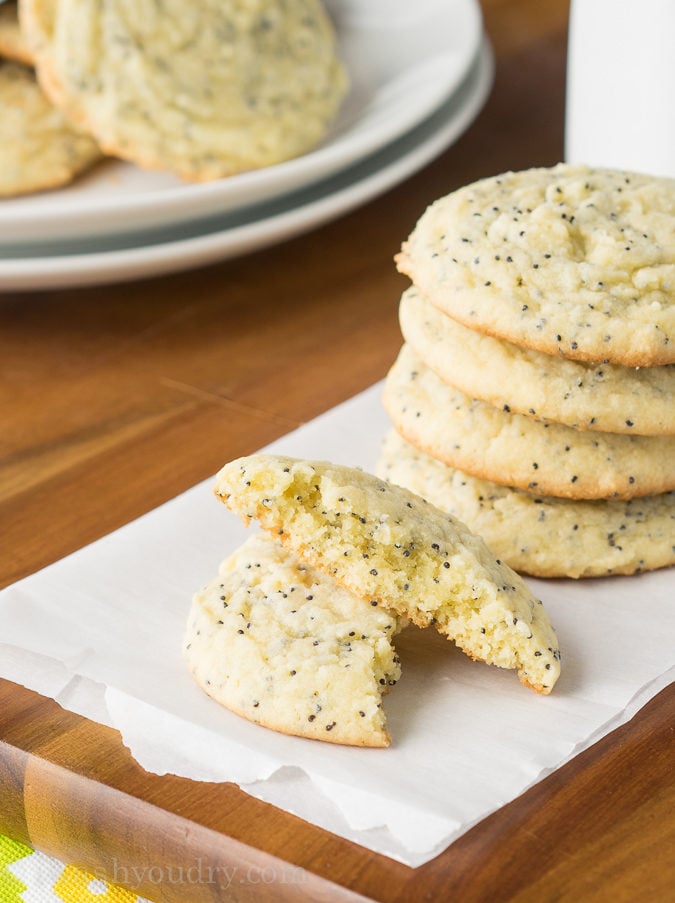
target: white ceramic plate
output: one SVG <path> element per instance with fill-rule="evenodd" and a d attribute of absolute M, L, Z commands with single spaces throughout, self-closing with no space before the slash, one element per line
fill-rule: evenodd
<path fill-rule="evenodd" d="M 277 197 L 325 178 L 384 147 L 425 119 L 447 99 L 463 80 L 481 44 L 482 22 L 478 0 L 376 0 L 326 0 L 334 19 L 342 56 L 350 73 L 351 89 L 326 141 L 312 152 L 288 162 L 209 183 L 185 184 L 166 173 L 146 171 L 124 162 L 107 160 L 65 189 L 0 201 L 0 246 L 58 238 L 117 234 L 229 211 Z"/>
<path fill-rule="evenodd" d="M 229 213 L 224 216 L 177 226 L 165 234 L 165 240 L 150 241 L 151 232 L 147 234 L 145 243 L 138 246 L 128 237 L 90 242 L 89 253 L 69 253 L 68 245 L 52 246 L 51 256 L 32 256 L 30 247 L 22 249 L 26 256 L 0 260 L 0 290 L 50 289 L 118 282 L 174 272 L 234 257 L 290 238 L 343 214 L 388 189 L 422 167 L 454 142 L 471 123 L 487 99 L 493 76 L 493 61 L 490 47 L 485 43 L 462 84 L 451 98 L 422 123 L 390 145 L 357 164 L 315 185 L 258 207 Z"/>

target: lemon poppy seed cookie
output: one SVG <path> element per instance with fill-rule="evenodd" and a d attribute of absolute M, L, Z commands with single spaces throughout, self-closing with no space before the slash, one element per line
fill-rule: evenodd
<path fill-rule="evenodd" d="M 189 5 L 180 0 L 147 0 L 140 11 L 132 0 L 112 0 L 103 4 L 89 0 L 26 0 L 20 7 L 21 24 L 35 58 L 40 80 L 51 99 L 75 121 L 87 128 L 107 151 L 145 167 L 169 170 L 189 180 L 208 180 L 278 163 L 306 152 L 323 139 L 347 90 L 347 74 L 338 56 L 335 32 L 320 0 L 271 0 L 211 0 Z"/>
<path fill-rule="evenodd" d="M 56 188 L 66 184 L 101 158 L 101 151 L 93 140 L 70 123 L 47 99 L 38 85 L 32 70 L 22 64 L 0 60 L 0 197 Z"/>
<path fill-rule="evenodd" d="M 597 577 L 615 574 L 632 574 L 675 564 L 675 492 L 624 501 L 614 500 L 580 501 L 535 495 L 476 478 L 443 464 L 415 448 L 392 430 L 385 437 L 377 470 L 379 476 L 411 490 L 464 522 L 484 539 L 495 553 L 517 571 L 539 577 Z"/>
<path fill-rule="evenodd" d="M 574 428 L 642 435 L 675 435 L 675 365 L 641 368 L 632 368 L 609 364 L 591 364 L 542 353 L 471 330 L 442 312 L 412 287 L 402 295 L 399 314 L 403 337 L 421 359 L 445 382 L 454 386 L 470 397 L 544 421 L 560 422 Z"/>
<path fill-rule="evenodd" d="M 372 609 L 334 582 L 331 578 L 298 560 L 292 553 L 265 535 L 255 535 L 223 562 L 218 576 L 194 596 L 184 642 L 184 657 L 195 679 L 210 697 L 246 719 L 283 733 L 350 745 L 383 747 L 390 743 L 380 697 L 400 678 L 400 667 L 391 639 L 406 622 L 381 608 Z"/>
<path fill-rule="evenodd" d="M 231 461 L 219 472 L 214 492 L 226 505 L 246 521 L 253 518 L 302 559 L 326 573 L 363 600 L 364 606 L 387 608 L 423 627 L 432 624 L 472 657 L 505 668 L 516 669 L 522 682 L 539 692 L 549 693 L 558 678 L 560 653 L 556 636 L 543 606 L 517 574 L 493 556 L 482 539 L 471 533 L 462 523 L 408 491 L 353 468 L 274 455 L 259 454 Z"/>
<path fill-rule="evenodd" d="M 5 2 L 0 5 L 0 57 L 22 63 L 26 65 L 32 65 L 33 57 L 20 29 L 16 2 Z"/>
<path fill-rule="evenodd" d="M 397 259 L 399 267 L 434 305 L 470 328 L 552 354 L 594 362 L 604 361 L 627 366 L 648 366 L 675 363 L 675 180 L 622 172 L 561 164 L 556 167 L 506 173 L 468 185 L 433 203 L 421 217 Z"/>
<path fill-rule="evenodd" d="M 438 460 L 478 477 L 533 492 L 569 498 L 629 498 L 675 490 L 675 436 L 646 437 L 575 430 L 562 424 L 546 423 L 470 398 L 442 381 L 418 359 L 408 344 L 404 346 L 386 378 L 383 399 L 385 407 L 397 431 L 412 444 Z"/>

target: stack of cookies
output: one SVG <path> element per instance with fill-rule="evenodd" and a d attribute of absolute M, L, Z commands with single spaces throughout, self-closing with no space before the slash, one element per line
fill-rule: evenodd
<path fill-rule="evenodd" d="M 386 380 L 384 402 L 394 427 L 385 441 L 378 469 L 381 476 L 417 492 L 479 532 L 495 552 L 515 569 L 536 576 L 576 577 L 634 573 L 675 562 L 675 268 L 675 181 L 636 174 L 562 165 L 490 177 L 438 200 L 424 213 L 396 261 L 413 283 L 400 300 L 400 323 L 405 343 Z"/>

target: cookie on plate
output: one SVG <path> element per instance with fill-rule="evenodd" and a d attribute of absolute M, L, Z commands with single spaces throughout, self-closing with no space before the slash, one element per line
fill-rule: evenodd
<path fill-rule="evenodd" d="M 675 490 L 675 436 L 648 437 L 575 430 L 562 424 L 546 423 L 470 398 L 442 381 L 419 360 L 408 345 L 404 345 L 385 382 L 384 404 L 397 431 L 411 443 L 438 460 L 478 477 L 527 491 L 568 498 L 629 498 Z"/>
<path fill-rule="evenodd" d="M 574 428 L 642 435 L 675 435 L 675 365 L 635 368 L 609 364 L 592 364 L 547 354 L 513 344 L 467 328 L 435 307 L 413 286 L 404 293 L 400 301 L 399 316 L 403 337 L 421 359 L 444 381 L 471 397 L 544 421 L 560 422 Z"/>
<path fill-rule="evenodd" d="M 20 29 L 17 7 L 17 2 L 5 2 L 0 5 L 0 57 L 29 65 L 33 65 L 33 57 Z"/>
<path fill-rule="evenodd" d="M 129 0 L 112 0 L 104 4 L 83 0 L 24 0 L 20 8 L 20 22 L 36 61 L 39 79 L 53 102 L 94 135 L 106 151 L 145 167 L 169 170 L 191 181 L 210 180 L 284 161 L 303 154 L 323 139 L 347 90 L 347 74 L 339 57 L 333 25 L 319 0 L 272 0 L 211 0 L 187 4 L 182 0 L 147 0 L 141 14 Z"/>
<path fill-rule="evenodd" d="M 470 328 L 548 353 L 591 362 L 608 362 L 625 366 L 650 366 L 675 363 L 675 179 L 560 164 L 556 167 L 504 173 L 466 186 L 433 203 L 421 217 L 397 259 L 399 267 L 434 305 Z"/>
<path fill-rule="evenodd" d="M 32 70 L 21 64 L 9 61 L 0 61 L 0 198 L 59 187 L 66 184 L 101 158 L 100 150 L 92 138 L 73 126 L 47 99 L 39 87 Z"/>
<path fill-rule="evenodd" d="M 409 489 L 461 520 L 482 537 L 496 554 L 517 571 L 538 577 L 565 577 L 576 578 L 638 573 L 675 564 L 675 496 L 673 492 L 624 501 L 616 500 L 578 501 L 531 494 L 477 478 L 445 465 L 409 444 L 392 429 L 385 438 L 377 468 L 378 476 Z"/>
<path fill-rule="evenodd" d="M 560 654 L 557 638 L 543 606 L 519 576 L 490 552 L 483 540 L 468 530 L 461 522 L 408 491 L 355 468 L 268 454 L 260 454 L 233 460 L 219 471 L 214 492 L 228 507 L 247 521 L 253 518 L 304 561 L 328 574 L 374 610 L 382 606 L 423 627 L 432 624 L 473 658 L 516 671 L 523 683 L 541 693 L 549 693 L 558 678 Z"/>
<path fill-rule="evenodd" d="M 209 696 L 229 709 L 251 721 L 283 733 L 349 745 L 383 747 L 390 743 L 380 697 L 400 678 L 400 666 L 391 639 L 406 622 L 381 607 L 372 608 L 335 583 L 331 578 L 298 560 L 293 553 L 265 535 L 255 535 L 223 562 L 218 576 L 194 596 L 184 643 L 184 657 L 195 679 Z"/>

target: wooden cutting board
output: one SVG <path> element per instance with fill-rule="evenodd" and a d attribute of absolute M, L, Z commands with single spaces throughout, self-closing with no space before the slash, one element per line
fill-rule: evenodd
<path fill-rule="evenodd" d="M 562 157 L 567 0 L 483 0 L 486 25 L 496 53 L 497 78 L 486 108 L 462 140 L 416 176 L 365 207 L 309 235 L 241 260 L 169 278 L 104 288 L 14 295 L 0 292 L 0 464 L 0 585 L 4 586 L 99 537 L 213 474 L 225 460 L 254 450 L 383 377 L 401 342 L 395 311 L 405 281 L 396 274 L 391 258 L 426 204 L 456 186 L 507 169 L 552 164 Z M 675 889 L 675 687 L 663 691 L 632 720 L 475 827 L 428 864 L 415 870 L 369 851 L 252 798 L 230 784 L 213 785 L 146 773 L 131 757 L 115 731 L 90 722 L 15 684 L 0 680 L 0 831 L 158 901 L 416 901 L 666 901 Z"/>
<path fill-rule="evenodd" d="M 122 746 L 118 733 L 62 710 L 57 704 L 13 684 L 0 681 L 0 828 L 11 836 L 153 899 L 178 903 L 220 900 L 263 901 L 385 901 L 450 900 L 475 901 L 668 900 L 675 875 L 675 798 L 673 732 L 675 721 L 675 685 L 658 695 L 636 717 L 514 801 L 488 817 L 427 864 L 413 869 L 360 847 L 246 795 L 232 784 L 207 784 L 145 773 Z"/>

